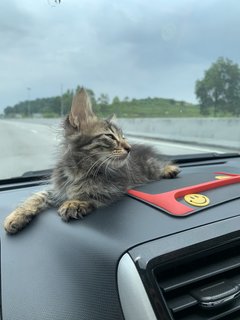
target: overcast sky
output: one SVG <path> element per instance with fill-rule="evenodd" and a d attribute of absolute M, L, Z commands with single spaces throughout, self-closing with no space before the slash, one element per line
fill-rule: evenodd
<path fill-rule="evenodd" d="M 129 97 L 164 97 L 195 102 L 194 88 L 195 80 L 203 77 L 204 71 L 220 56 L 227 57 L 240 64 L 240 1 L 234 0 L 72 0 L 63 0 L 60 5 L 54 5 L 53 0 L 0 0 L 0 112 L 5 107 L 27 99 L 29 93 L 32 99 L 59 95 L 62 84 L 63 90 L 75 88 L 78 84 L 91 88 L 97 96 L 101 93 L 108 93 L 112 99 L 117 94 L 120 98 Z"/>

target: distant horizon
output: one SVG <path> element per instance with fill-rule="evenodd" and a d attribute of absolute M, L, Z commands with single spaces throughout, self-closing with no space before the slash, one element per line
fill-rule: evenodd
<path fill-rule="evenodd" d="M 107 94 L 111 103 L 115 97 L 117 97 L 122 101 L 127 97 L 128 97 L 130 101 L 134 99 L 141 100 L 148 99 L 148 98 L 152 99 L 156 98 L 169 100 L 171 99 L 177 101 L 183 101 L 183 102 L 191 104 L 196 105 L 198 104 L 197 99 L 192 99 L 195 101 L 188 101 L 183 99 L 170 97 L 158 96 L 141 96 L 137 97 L 125 95 L 123 94 L 121 98 L 118 94 L 111 96 L 106 92 L 100 92 L 97 96 L 92 88 L 88 88 L 94 92 L 95 96 L 97 99 L 99 98 L 101 94 Z M 59 94 L 55 94 L 46 96 L 44 95 L 40 97 L 40 96 L 35 97 L 30 99 L 24 99 L 17 101 L 13 104 L 11 105 L 9 104 L 5 106 L 1 106 L 0 109 L 0 113 L 3 112 L 4 109 L 9 106 L 12 107 L 22 102 L 34 101 L 38 99 L 46 99 L 55 97 L 59 97 L 61 96 L 60 92 Z M 75 89 L 67 88 L 64 92 L 63 90 L 63 94 L 67 92 L 69 90 L 73 90 Z"/>
<path fill-rule="evenodd" d="M 160 97 L 155 96 L 153 97 L 146 97 L 140 98 L 125 96 L 122 98 L 116 95 L 117 96 L 115 96 L 111 98 L 109 97 L 109 105 L 113 104 L 112 103 L 114 98 L 117 97 L 119 98 L 120 102 L 124 102 L 124 100 L 126 97 L 131 101 L 134 99 L 138 101 L 139 100 L 154 99 L 173 100 L 177 102 L 181 102 L 195 106 L 198 106 L 198 102 L 194 103 L 184 100 L 180 100 L 172 98 Z M 49 99 L 57 97 L 61 97 L 61 95 L 53 95 L 55 96 L 50 96 L 46 97 L 46 96 L 39 98 L 41 97 L 33 98 L 35 99 L 25 100 L 19 101 L 13 105 L 9 105 L 5 107 L 4 106 L 1 112 L 0 110 L 0 114 L 4 114 L 4 109 L 7 107 L 13 107 L 21 103 L 33 102 L 34 101 L 44 99 Z M 98 98 L 97 99 L 101 96 L 100 95 L 96 97 Z M 109 96 L 109 95 L 107 93 L 103 93 L 106 94 Z M 73 90 L 71 89 L 66 89 L 69 90 Z M 90 88 L 89 88 L 89 89 L 93 90 Z M 65 93 L 64 91 L 63 94 Z"/>

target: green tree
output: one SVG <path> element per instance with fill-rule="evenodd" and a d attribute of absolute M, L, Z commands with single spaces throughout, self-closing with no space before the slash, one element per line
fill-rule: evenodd
<path fill-rule="evenodd" d="M 14 108 L 10 106 L 9 106 L 5 108 L 4 111 L 5 116 L 10 116 L 15 113 L 14 110 Z"/>
<path fill-rule="evenodd" d="M 200 105 L 200 112 L 204 115 L 208 115 L 213 108 L 214 117 L 220 112 L 224 113 L 228 112 L 234 115 L 240 115 L 240 70 L 239 66 L 231 61 L 231 60 L 220 57 L 216 62 L 211 65 L 209 69 L 205 71 L 204 78 L 196 81 L 195 90 L 196 97 L 199 101 Z"/>
<path fill-rule="evenodd" d="M 97 105 L 96 104 L 96 100 L 94 91 L 90 89 L 86 89 L 89 96 L 91 100 L 93 106 Z"/>
<path fill-rule="evenodd" d="M 118 96 L 115 96 L 113 99 L 112 104 L 119 104 L 120 102 L 120 100 Z"/>
<path fill-rule="evenodd" d="M 104 93 L 100 94 L 100 95 L 97 101 L 98 101 L 98 104 L 104 105 L 108 105 L 109 103 L 109 98 L 108 94 L 105 94 Z"/>
<path fill-rule="evenodd" d="M 115 96 L 113 99 L 112 103 L 113 109 L 117 117 L 121 116 L 120 115 L 120 110 L 121 102 L 118 96 Z"/>

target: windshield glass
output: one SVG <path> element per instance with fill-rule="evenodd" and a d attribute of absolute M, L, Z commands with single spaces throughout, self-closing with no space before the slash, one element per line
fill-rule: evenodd
<path fill-rule="evenodd" d="M 189 155 L 213 152 L 221 153 L 239 152 L 240 142 L 240 58 L 239 54 L 240 2 L 228 0 L 215 1 L 173 0 L 125 0 L 121 1 L 101 0 L 80 1 L 76 0 L 21 0 L 0 0 L 0 30 L 1 38 L 0 63 L 1 77 L 0 92 L 0 144 L 1 152 L 0 179 L 20 176 L 28 171 L 49 169 L 53 167 L 57 157 L 57 146 L 61 139 L 60 121 L 69 113 L 73 94 L 81 85 L 86 88 L 92 100 L 94 110 L 100 117 L 107 117 L 113 113 L 117 114 L 118 122 L 131 142 L 146 143 L 152 144 L 163 153 L 171 155 Z"/>

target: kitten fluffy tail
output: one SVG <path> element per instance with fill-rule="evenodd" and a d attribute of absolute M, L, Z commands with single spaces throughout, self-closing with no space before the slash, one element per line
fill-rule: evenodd
<path fill-rule="evenodd" d="M 51 195 L 50 191 L 43 191 L 34 194 L 29 198 L 26 200 L 9 215 L 5 218 L 4 225 L 6 232 L 12 234 L 16 233 L 22 229 L 36 216 L 45 209 L 49 207 L 50 205 L 50 199 Z"/>

